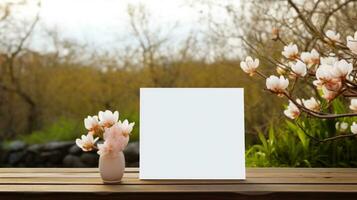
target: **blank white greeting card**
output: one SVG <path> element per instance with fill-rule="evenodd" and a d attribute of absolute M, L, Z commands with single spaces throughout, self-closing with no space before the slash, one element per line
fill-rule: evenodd
<path fill-rule="evenodd" d="M 239 88 L 141 88 L 140 93 L 140 179 L 245 179 L 245 163 L 244 122 L 244 102 L 243 89 Z"/>

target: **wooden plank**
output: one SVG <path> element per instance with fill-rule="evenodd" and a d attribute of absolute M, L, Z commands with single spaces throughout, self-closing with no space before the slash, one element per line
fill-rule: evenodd
<path fill-rule="evenodd" d="M 156 181 L 140 180 L 136 178 L 124 177 L 121 184 L 132 185 L 182 185 L 199 184 L 203 185 L 222 184 L 352 184 L 357 184 L 357 178 L 336 178 L 338 177 L 330 178 L 276 178 L 272 179 L 260 178 L 249 178 L 243 181 L 227 180 L 168 180 Z M 12 177 L 8 178 L 0 178 L 0 185 L 21 184 L 74 184 L 79 185 L 102 184 L 102 181 L 100 177 L 80 177 L 76 178 L 60 177 L 54 177 L 50 178 L 46 177 L 24 177 L 20 178 L 16 177 Z"/>
<path fill-rule="evenodd" d="M 282 173 L 274 172 L 275 173 L 267 172 L 261 172 L 258 171 L 254 172 L 247 172 L 247 177 L 250 178 L 305 178 L 303 177 L 310 178 L 331 178 L 335 177 L 344 178 L 357 178 L 357 172 L 346 172 L 342 173 L 342 172 L 337 173 L 333 172 L 315 172 L 311 173 L 307 172 L 306 173 L 300 172 L 290 173 L 286 173 L 280 172 Z M 39 172 L 34 173 L 30 172 L 8 172 L 0 173 L 0 178 L 19 177 L 51 177 L 49 178 L 56 177 L 71 177 L 75 178 L 84 177 L 98 177 L 100 176 L 98 171 L 94 172 L 58 172 L 60 171 L 54 172 Z M 124 177 L 131 177 L 138 178 L 139 176 L 137 172 L 125 172 Z"/>
<path fill-rule="evenodd" d="M 54 173 L 58 172 L 63 173 L 95 173 L 99 172 L 98 168 L 0 168 L 0 173 Z M 139 168 L 125 168 L 125 173 L 137 173 L 139 172 Z"/>
<path fill-rule="evenodd" d="M 102 184 L 98 185 L 0 185 L 0 192 L 27 192 L 31 193 L 46 192 L 72 192 L 76 193 L 78 192 L 101 193 L 136 193 L 140 192 L 151 193 L 166 192 L 164 193 L 181 192 L 223 192 L 246 193 L 260 193 L 283 192 L 326 192 L 333 193 L 338 192 L 342 193 L 351 192 L 357 193 L 357 185 L 333 185 L 335 184 L 327 185 L 301 184 L 267 184 L 263 185 L 259 184 L 226 185 L 216 184 L 218 185 L 105 185 Z"/>
<path fill-rule="evenodd" d="M 247 173 L 294 173 L 298 172 L 307 173 L 324 173 L 322 172 L 329 173 L 357 173 L 357 168 L 247 168 Z M 35 173 L 40 172 L 38 173 L 51 172 L 66 172 L 83 173 L 98 172 L 98 168 L 0 168 L 0 173 L 27 173 L 25 172 L 31 173 Z M 129 173 L 134 172 L 134 173 L 138 173 L 139 172 L 139 168 L 126 168 L 125 171 Z"/>
<path fill-rule="evenodd" d="M 101 179 L 97 168 L 77 168 L 73 169 L 65 168 L 2 168 L 0 171 L 0 192 L 27 192 L 31 193 L 36 192 L 74 192 L 103 193 L 120 193 L 124 192 L 128 193 L 139 192 L 163 192 L 167 193 L 180 192 L 224 192 L 247 193 L 295 192 L 330 192 L 339 192 L 343 193 L 348 192 L 352 192 L 357 193 L 357 169 L 332 169 L 306 168 L 302 169 L 298 168 L 259 168 L 247 169 L 247 180 L 139 180 L 138 168 L 127 168 L 122 183 L 118 185 L 104 185 Z"/>
<path fill-rule="evenodd" d="M 263 195 L 259 194 L 255 195 L 251 194 L 225 193 L 156 193 L 113 193 L 107 194 L 79 193 L 70 193 L 72 194 L 64 193 L 25 193 L 21 194 L 17 193 L 2 193 L 1 198 L 5 200 L 16 200 L 20 199 L 33 200 L 46 200 L 50 199 L 53 200 L 57 199 L 59 200 L 68 199 L 69 195 L 71 200 L 134 200 L 164 200 L 168 199 L 173 200 L 194 199 L 209 200 L 281 200 L 315 200 L 319 199 L 328 200 L 334 200 L 338 199 L 345 200 L 356 200 L 356 194 L 352 193 L 272 193 Z"/>
<path fill-rule="evenodd" d="M 0 173 L 0 178 L 13 177 L 21 178 L 32 177 L 46 177 L 50 178 L 57 177 L 79 178 L 84 177 L 100 177 L 100 176 L 99 172 L 93 173 L 51 173 L 41 173 L 37 172 L 39 173 Z M 139 174 L 135 173 L 124 173 L 124 177 L 130 177 L 137 178 Z"/>

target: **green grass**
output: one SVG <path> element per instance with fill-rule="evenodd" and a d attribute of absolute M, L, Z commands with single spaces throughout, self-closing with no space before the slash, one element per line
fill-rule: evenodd
<path fill-rule="evenodd" d="M 81 135 L 86 132 L 83 126 L 83 124 L 78 122 L 78 121 L 62 118 L 56 121 L 56 122 L 41 130 L 32 132 L 31 134 L 27 135 L 22 135 L 17 138 L 18 139 L 23 141 L 29 144 L 40 144 L 52 141 L 69 141 L 73 140 L 73 141 Z"/>

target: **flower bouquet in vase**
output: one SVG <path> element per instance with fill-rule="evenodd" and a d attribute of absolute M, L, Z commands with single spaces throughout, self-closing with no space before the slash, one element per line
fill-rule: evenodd
<path fill-rule="evenodd" d="M 99 169 L 101 177 L 104 183 L 116 183 L 120 182 L 123 176 L 125 168 L 125 158 L 123 152 L 129 141 L 129 136 L 133 128 L 134 123 L 129 123 L 128 120 L 124 120 L 123 122 L 119 120 L 119 111 L 112 112 L 107 110 L 105 111 L 100 111 L 97 116 L 89 116 L 84 119 L 84 123 L 85 127 L 88 131 L 88 135 L 82 135 L 80 139 L 76 139 L 76 144 L 84 151 L 90 151 L 97 150 L 97 152 L 100 156 L 99 161 Z M 97 142 L 100 138 L 102 142 Z"/>

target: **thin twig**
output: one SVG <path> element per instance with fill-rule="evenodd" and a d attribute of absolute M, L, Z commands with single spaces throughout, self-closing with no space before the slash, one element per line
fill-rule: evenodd
<path fill-rule="evenodd" d="M 332 137 L 329 137 L 321 140 L 307 133 L 305 129 L 302 126 L 302 125 L 297 122 L 296 123 L 300 129 L 304 132 L 304 134 L 316 142 L 321 143 L 323 143 L 332 141 L 344 138 L 354 137 L 357 136 L 357 134 L 352 134 L 340 135 Z"/>
<path fill-rule="evenodd" d="M 333 114 L 318 112 L 311 110 L 300 104 L 294 100 L 287 92 L 283 92 L 285 93 L 281 93 L 285 96 L 296 105 L 299 109 L 308 114 L 317 118 L 326 119 L 330 119 L 346 117 L 353 117 L 357 116 L 357 113 L 349 113 L 337 114 Z"/>
<path fill-rule="evenodd" d="M 268 77 L 266 75 L 261 72 L 257 70 L 255 72 L 263 78 L 266 79 Z"/>

